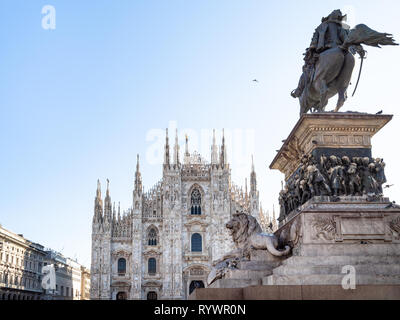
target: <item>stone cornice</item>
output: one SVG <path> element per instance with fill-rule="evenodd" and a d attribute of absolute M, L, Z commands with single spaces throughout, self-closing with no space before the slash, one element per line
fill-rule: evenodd
<path fill-rule="evenodd" d="M 143 255 L 146 257 L 151 256 L 161 256 L 162 254 L 163 253 L 158 251 L 151 249 L 147 251 L 143 251 Z"/>
<path fill-rule="evenodd" d="M 120 256 L 128 258 L 130 257 L 132 253 L 126 250 L 120 249 L 116 251 L 114 251 L 112 252 L 112 256 L 115 257 Z"/>
<path fill-rule="evenodd" d="M 288 179 L 292 173 L 296 170 L 300 162 L 301 157 L 305 154 L 310 154 L 315 148 L 371 148 L 371 138 L 385 125 L 392 119 L 392 115 L 379 115 L 353 112 L 343 113 L 325 112 L 321 113 L 303 114 L 287 138 L 270 165 L 270 169 L 276 169 L 285 174 L 285 179 Z"/>
<path fill-rule="evenodd" d="M 157 287 L 162 288 L 162 283 L 157 281 L 145 281 L 142 285 L 142 287 Z"/>

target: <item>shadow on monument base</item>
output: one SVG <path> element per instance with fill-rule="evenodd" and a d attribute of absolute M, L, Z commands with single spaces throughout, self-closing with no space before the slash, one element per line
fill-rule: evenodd
<path fill-rule="evenodd" d="M 344 290 L 341 285 L 273 285 L 271 286 L 251 286 L 243 288 L 198 288 L 189 296 L 189 300 L 400 300 L 400 285 L 357 285 L 355 289 Z"/>

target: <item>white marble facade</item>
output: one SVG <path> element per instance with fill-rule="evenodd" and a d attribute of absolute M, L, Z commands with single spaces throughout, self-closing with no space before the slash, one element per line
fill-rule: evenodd
<path fill-rule="evenodd" d="M 100 183 L 98 182 L 92 229 L 91 295 L 91 299 L 186 299 L 193 288 L 205 285 L 212 262 L 231 250 L 233 243 L 224 224 L 230 220 L 231 215 L 238 210 L 244 210 L 259 218 L 259 196 L 256 184 L 256 175 L 252 164 L 249 191 L 240 189 L 232 184 L 230 167 L 227 161 L 224 137 L 220 148 L 216 145 L 214 136 L 211 152 L 211 161 L 207 162 L 197 152 L 189 154 L 187 137 L 183 162 L 179 158 L 179 146 L 176 138 L 171 158 L 167 131 L 163 169 L 163 176 L 160 182 L 147 192 L 143 191 L 142 182 L 138 159 L 135 177 L 132 207 L 121 214 L 120 210 L 112 206 L 108 184 L 104 203 L 101 197 Z"/>

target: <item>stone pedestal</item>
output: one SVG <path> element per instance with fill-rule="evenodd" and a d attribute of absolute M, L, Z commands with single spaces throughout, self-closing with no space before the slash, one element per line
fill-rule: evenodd
<path fill-rule="evenodd" d="M 292 256 L 287 259 L 278 267 L 274 269 L 272 274 L 263 278 L 263 285 L 340 285 L 348 270 L 354 270 L 356 285 L 400 285 L 400 208 L 382 196 L 382 190 L 380 186 L 371 191 L 362 187 L 357 194 L 349 194 L 350 162 L 354 163 L 360 177 L 360 183 L 379 182 L 379 177 L 375 168 L 377 161 L 371 155 L 371 139 L 393 116 L 351 113 L 320 113 L 303 115 L 294 128 L 271 164 L 270 168 L 279 170 L 285 174 L 286 188 L 281 194 L 292 199 L 301 178 L 311 191 L 312 184 L 308 174 L 313 171 L 323 181 L 321 190 L 325 191 L 325 195 L 314 195 L 305 203 L 287 207 L 287 202 L 282 202 L 279 227 L 275 234 L 279 237 L 281 244 L 290 244 L 292 248 Z M 326 168 L 322 158 L 329 159 L 332 155 L 334 164 Z M 333 196 L 334 188 L 339 186 L 342 190 Z M 336 159 L 343 160 L 345 156 L 349 160 L 346 164 Z M 361 159 L 367 159 L 365 165 Z"/>
<path fill-rule="evenodd" d="M 341 285 L 343 279 L 346 274 L 343 268 L 347 266 L 354 267 L 356 285 L 400 285 L 400 209 L 392 207 L 392 203 L 385 199 L 371 203 L 362 198 L 343 197 L 335 202 L 331 202 L 326 198 L 314 198 L 305 204 L 298 213 L 292 213 L 275 233 L 282 243 L 290 243 L 293 248 L 292 256 L 283 261 L 281 265 L 273 270 L 272 275 L 263 278 L 263 285 Z"/>

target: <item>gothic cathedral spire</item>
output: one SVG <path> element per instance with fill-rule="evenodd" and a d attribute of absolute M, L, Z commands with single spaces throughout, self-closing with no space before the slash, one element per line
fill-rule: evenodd
<path fill-rule="evenodd" d="M 135 176 L 134 189 L 134 193 L 139 196 L 141 195 L 143 189 L 142 185 L 142 181 L 141 174 L 139 168 L 139 154 L 137 154 L 137 162 Z"/>
<path fill-rule="evenodd" d="M 107 179 L 107 186 L 106 195 L 104 203 L 104 216 L 111 220 L 112 211 L 112 207 L 110 194 L 109 187 L 109 179 Z"/>
<path fill-rule="evenodd" d="M 166 130 L 166 141 L 165 146 L 164 161 L 164 165 L 165 165 L 169 166 L 170 164 L 170 152 L 168 136 L 168 127 Z"/>
<path fill-rule="evenodd" d="M 250 192 L 249 196 L 250 200 L 250 211 L 252 216 L 257 217 L 259 209 L 260 204 L 259 203 L 259 193 L 257 189 L 256 175 L 254 165 L 253 155 L 252 157 L 252 161 L 250 177 Z"/>
<path fill-rule="evenodd" d="M 250 192 L 252 193 L 257 191 L 257 186 L 256 175 L 254 167 L 253 154 L 252 156 L 252 164 L 250 178 Z"/>
<path fill-rule="evenodd" d="M 211 148 L 211 164 L 214 165 L 218 164 L 218 151 L 216 143 L 215 134 L 215 128 L 213 131 L 213 140 Z"/>
<path fill-rule="evenodd" d="M 103 204 L 101 196 L 101 188 L 100 181 L 98 178 L 97 183 L 97 187 L 95 200 L 94 209 L 94 215 L 93 220 L 95 221 L 100 220 L 102 219 L 103 209 Z"/>
<path fill-rule="evenodd" d="M 176 129 L 175 143 L 174 150 L 174 163 L 175 165 L 179 165 L 179 152 L 178 135 L 178 130 Z"/>
<path fill-rule="evenodd" d="M 224 168 L 227 163 L 226 150 L 224 134 L 224 128 L 223 130 L 222 139 L 222 143 L 220 151 L 220 165 Z"/>

